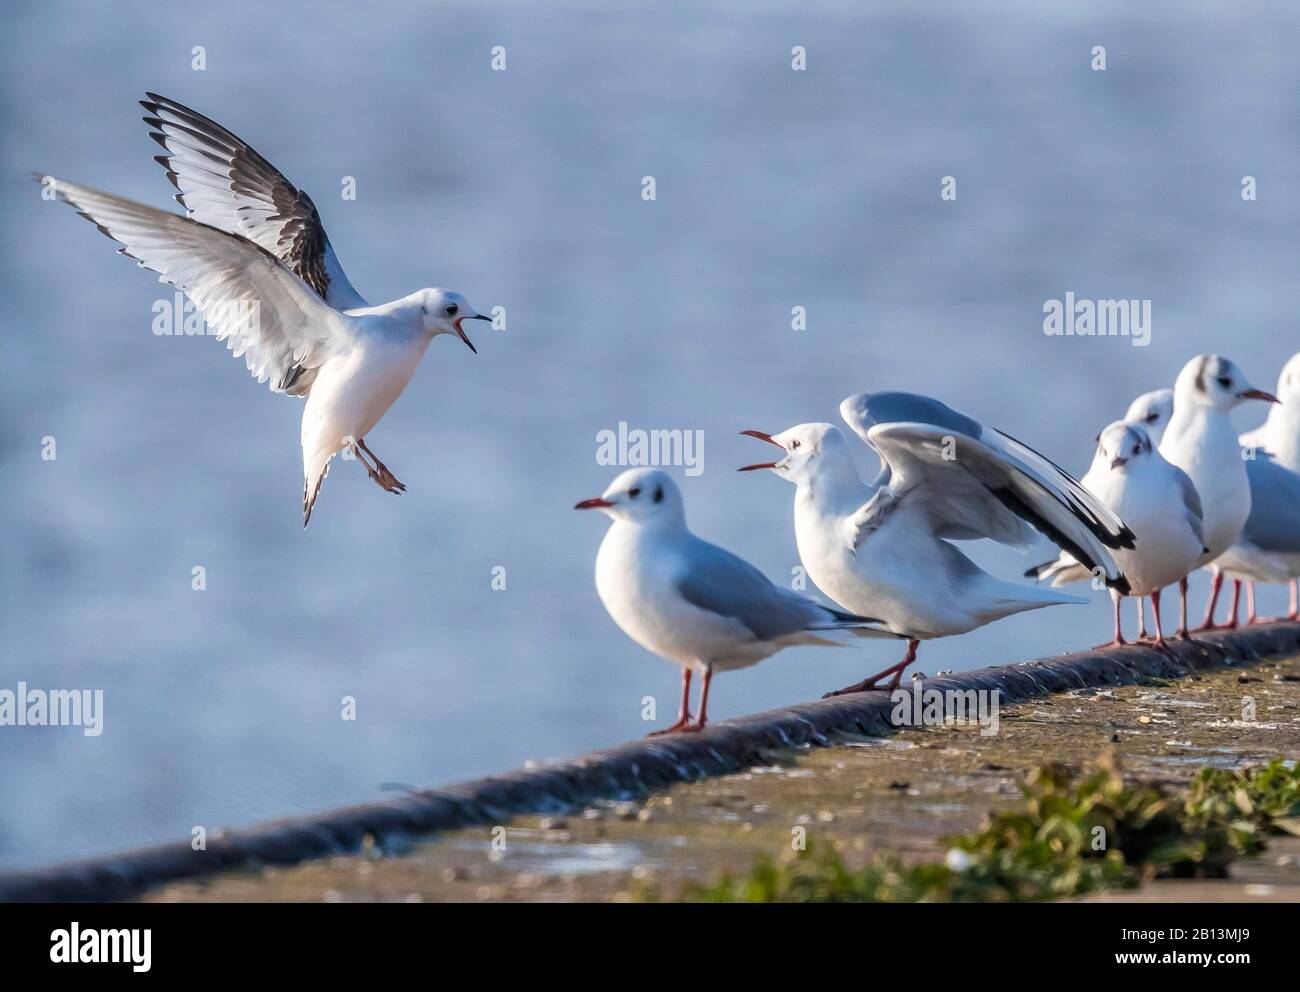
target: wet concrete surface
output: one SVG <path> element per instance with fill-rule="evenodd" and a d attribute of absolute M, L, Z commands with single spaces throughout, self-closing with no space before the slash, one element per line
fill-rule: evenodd
<path fill-rule="evenodd" d="M 1272 759 L 1300 757 L 1300 656 L 1131 685 L 1074 689 L 1002 709 L 997 734 L 985 736 L 975 724 L 910 728 L 893 736 L 846 739 L 830 748 L 796 748 L 731 776 L 680 784 L 641 800 L 601 802 L 574 813 L 521 817 L 450 832 L 403 848 L 398 856 L 381 856 L 373 844 L 359 855 L 322 859 L 293 867 L 227 872 L 210 880 L 178 882 L 149 893 L 149 900 L 432 901 L 628 901 L 647 897 L 674 898 L 723 872 L 745 873 L 761 853 L 781 858 L 801 831 L 812 845 L 835 844 L 853 867 L 881 852 L 911 861 L 941 859 L 946 851 L 943 835 L 977 829 L 989 811 L 1016 802 L 1019 782 L 1028 769 L 1050 759 L 1081 767 L 1111 749 L 1134 780 L 1175 785 L 1187 782 L 1203 765 L 1238 768 Z M 1300 901 L 1300 840 L 1280 836 L 1261 856 L 1234 864 L 1230 879 L 1212 882 L 1157 882 L 1136 891 L 1102 895 L 1103 899 L 1188 901 L 1200 899 Z"/>

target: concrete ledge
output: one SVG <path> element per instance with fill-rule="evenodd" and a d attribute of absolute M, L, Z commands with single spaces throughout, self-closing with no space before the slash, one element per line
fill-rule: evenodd
<path fill-rule="evenodd" d="M 121 854 L 0 875 L 0 901 L 106 901 L 130 898 L 152 887 L 176 880 L 199 878 L 227 870 L 286 864 L 359 851 L 368 837 L 383 850 L 399 851 L 409 837 L 470 826 L 503 824 L 517 815 L 573 811 L 599 800 L 627 800 L 686 781 L 738 772 L 770 761 L 772 752 L 806 746 L 828 746 L 846 739 L 893 734 L 888 693 L 867 693 L 806 703 L 714 724 L 701 734 L 639 740 L 557 763 L 310 815 L 277 820 L 208 836 L 207 851 L 192 851 L 188 841 L 139 849 Z M 986 668 L 928 680 L 926 688 L 1000 690 L 1004 705 L 1071 689 L 1130 684 L 1153 678 L 1174 678 L 1231 664 L 1247 665 L 1272 658 L 1300 655 L 1300 624 L 1282 623 L 1202 636 L 1198 644 L 1177 643 L 1170 655 L 1140 647 L 1074 653 L 1014 665 Z"/>

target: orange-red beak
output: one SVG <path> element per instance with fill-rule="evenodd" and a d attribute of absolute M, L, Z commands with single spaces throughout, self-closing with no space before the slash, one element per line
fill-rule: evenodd
<path fill-rule="evenodd" d="M 1241 393 L 1241 398 L 1260 400 L 1272 403 L 1281 403 L 1280 399 L 1273 394 L 1262 390 L 1252 388 Z"/>
<path fill-rule="evenodd" d="M 613 507 L 613 503 L 600 497 L 583 500 L 574 505 L 574 509 L 580 510 L 604 508 Z"/>
<path fill-rule="evenodd" d="M 774 440 L 772 436 L 766 433 L 755 430 L 745 430 L 740 432 L 741 435 L 753 437 L 784 449 L 780 443 Z M 741 472 L 767 469 L 772 469 L 776 467 L 777 462 L 768 462 L 766 463 L 760 463 L 744 466 L 736 470 Z"/>

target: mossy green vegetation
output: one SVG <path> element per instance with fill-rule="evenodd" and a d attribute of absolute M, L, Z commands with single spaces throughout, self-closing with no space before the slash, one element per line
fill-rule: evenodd
<path fill-rule="evenodd" d="M 1223 878 L 1233 860 L 1260 851 L 1267 833 L 1276 829 L 1300 834 L 1300 770 L 1278 759 L 1248 771 L 1203 768 L 1186 790 L 1126 782 L 1116 758 L 1108 757 L 1081 773 L 1057 763 L 1034 768 L 1022 786 L 1022 800 L 1015 808 L 992 813 L 981 830 L 945 839 L 951 847 L 944 862 L 907 865 L 895 856 L 878 856 L 860 870 L 849 869 L 835 847 L 809 849 L 780 862 L 762 857 L 749 873 L 690 890 L 685 898 L 697 901 L 744 902 L 845 902 L 1030 901 L 1073 897 L 1105 889 L 1132 888 L 1154 877 Z"/>

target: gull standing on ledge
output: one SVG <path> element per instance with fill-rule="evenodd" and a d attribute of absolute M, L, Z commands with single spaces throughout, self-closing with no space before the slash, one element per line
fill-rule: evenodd
<path fill-rule="evenodd" d="M 1174 391 L 1168 387 L 1144 393 L 1133 400 L 1124 416 L 1124 422 L 1141 426 L 1145 430 L 1153 445 L 1158 448 L 1173 413 Z M 1144 600 L 1142 595 L 1133 596 L 1136 609 L 1139 640 L 1145 640 L 1149 637 L 1145 624 Z M 1046 570 L 1061 563 L 1059 558 L 1031 568 L 1024 573 L 1026 577 L 1046 578 Z M 1093 491 L 1089 481 L 1094 472 L 1105 472 L 1104 466 L 1099 467 L 1100 449 L 1094 451 L 1094 459 L 1088 473 L 1080 480 L 1083 485 Z M 1052 585 L 1087 577 L 1076 573 L 1066 578 L 1054 579 L 1063 573 L 1056 571 Z M 1101 438 L 1099 433 L 1095 441 L 1100 442 Z"/>
<path fill-rule="evenodd" d="M 1162 457 L 1188 474 L 1198 492 L 1204 513 L 1204 551 L 1196 567 L 1211 564 L 1236 541 L 1251 511 L 1251 490 L 1239 441 L 1230 419 L 1230 412 L 1247 399 L 1278 403 L 1276 396 L 1252 387 L 1235 363 L 1218 355 L 1204 354 L 1189 360 L 1176 379 L 1173 416 L 1158 447 Z M 1221 571 L 1214 566 L 1211 591 L 1204 619 L 1198 630 L 1212 629 L 1215 609 L 1224 577 Z M 1187 632 L 1187 579 L 1180 581 L 1180 635 Z"/>
<path fill-rule="evenodd" d="M 775 585 L 748 562 L 694 535 L 687 527 L 682 496 L 673 479 L 658 469 L 631 469 L 620 474 L 601 496 L 576 503 L 575 509 L 597 509 L 613 519 L 597 554 L 595 576 L 598 595 L 612 618 L 630 638 L 648 650 L 682 666 L 682 696 L 677 722 L 651 735 L 702 729 L 706 724 L 709 689 L 714 672 L 749 667 L 785 647 L 800 644 L 841 645 L 855 637 L 893 637 L 872 625 L 880 621 L 824 607 L 794 592 Z M 689 710 L 691 672 L 701 672 L 702 686 L 698 719 L 692 719 Z"/>
<path fill-rule="evenodd" d="M 741 432 L 784 449 L 784 459 L 743 467 L 741 472 L 767 468 L 795 484 L 795 531 L 801 561 L 819 588 L 843 608 L 880 617 L 888 629 L 909 639 L 908 651 L 899 663 L 836 694 L 874 689 L 881 678 L 892 674 L 889 690 L 898 686 L 904 669 L 915 660 L 920 640 L 963 633 L 1012 614 L 1052 605 L 1087 602 L 1079 597 L 994 578 L 961 553 L 948 539 L 988 538 L 1011 545 L 1029 544 L 1036 529 L 1103 576 L 1107 584 L 1126 594 L 1129 587 L 1110 550 L 1133 546 L 1133 533 L 1095 497 L 1047 459 L 1007 435 L 988 428 L 937 401 L 908 393 L 861 394 L 849 397 L 840 405 L 843 417 L 881 457 L 882 473 L 871 487 L 862 482 L 842 433 L 830 424 L 803 424 L 772 436 L 759 431 Z"/>
<path fill-rule="evenodd" d="M 1300 475 L 1283 466 L 1262 448 L 1248 451 L 1253 456 L 1245 462 L 1251 497 L 1250 513 L 1237 540 L 1215 563 L 1220 572 L 1233 582 L 1230 616 L 1222 626 L 1232 630 L 1237 627 L 1241 585 L 1247 583 L 1248 624 L 1271 622 L 1257 617 L 1254 583 L 1295 583 L 1300 574 Z M 1297 620 L 1294 595 L 1289 614 L 1278 619 Z"/>
<path fill-rule="evenodd" d="M 1280 465 L 1294 473 L 1300 473 L 1300 352 L 1289 359 L 1279 377 L 1277 395 L 1282 402 L 1271 407 L 1265 424 L 1253 431 L 1241 436 L 1240 441 L 1245 447 L 1265 449 Z M 1280 619 L 1300 620 L 1300 579 L 1290 579 L 1290 604 L 1288 613 Z M 1254 592 L 1253 579 L 1249 590 L 1252 617 Z"/>
<path fill-rule="evenodd" d="M 425 288 L 395 301 L 372 306 L 356 292 L 343 272 L 312 201 L 244 141 L 211 120 L 176 102 L 149 92 L 143 105 L 152 137 L 168 154 L 157 156 L 187 213 L 183 217 L 85 186 L 46 176 L 39 180 L 122 247 L 118 250 L 182 291 L 203 315 L 209 327 L 261 383 L 269 381 L 272 391 L 306 398 L 301 435 L 304 469 L 303 515 L 305 528 L 333 456 L 350 449 L 381 488 L 397 494 L 406 488 L 366 445 L 365 438 L 402 393 L 435 335 L 454 334 L 475 351 L 461 324 L 468 319 L 491 320 L 475 311 L 459 292 Z"/>
<path fill-rule="evenodd" d="M 1172 388 L 1162 388 L 1145 393 L 1136 398 L 1130 406 L 1124 417 L 1125 422 L 1142 424 L 1153 444 L 1158 448 L 1172 415 L 1174 397 Z M 1138 622 L 1138 638 L 1144 640 L 1148 637 L 1145 625 L 1144 600 L 1140 595 L 1134 598 Z"/>
<path fill-rule="evenodd" d="M 1080 483 L 1113 510 L 1136 534 L 1136 547 L 1113 552 L 1129 583 L 1131 596 L 1151 596 L 1155 628 L 1154 647 L 1165 648 L 1160 612 L 1161 590 L 1186 578 L 1204 551 L 1201 504 L 1197 491 L 1185 472 L 1163 459 L 1142 424 L 1116 420 L 1100 433 L 1093 464 Z M 1057 560 L 1026 572 L 1057 586 L 1090 578 L 1091 572 L 1064 552 Z M 1122 633 L 1120 613 L 1122 595 L 1112 587 L 1114 610 L 1114 637 L 1104 648 L 1127 645 Z"/>

